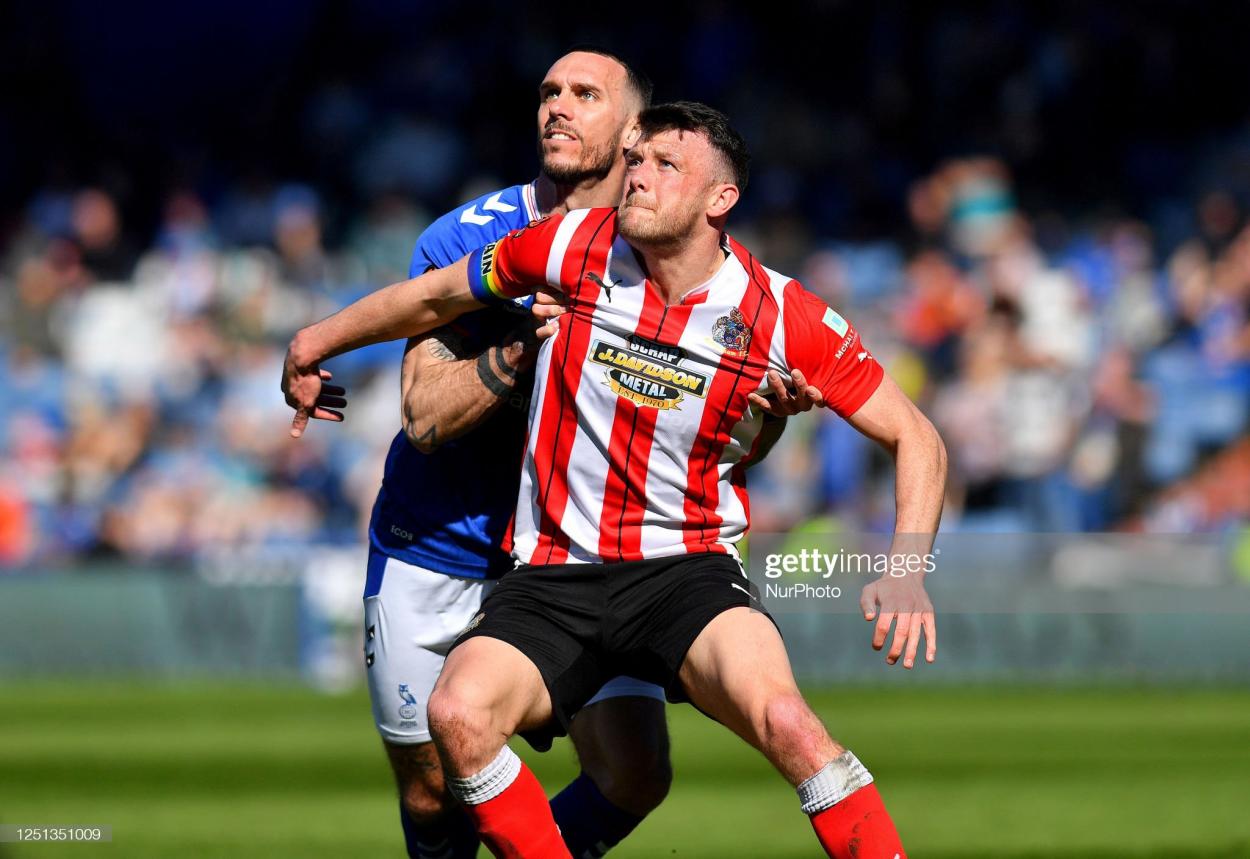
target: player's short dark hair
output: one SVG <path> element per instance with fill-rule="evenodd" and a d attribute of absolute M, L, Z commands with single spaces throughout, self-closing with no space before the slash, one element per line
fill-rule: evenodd
<path fill-rule="evenodd" d="M 689 101 L 678 101 L 649 107 L 640 114 L 639 121 L 641 132 L 640 139 L 644 140 L 662 132 L 675 130 L 703 133 L 710 143 L 727 161 L 731 169 L 733 182 L 742 192 L 746 188 L 749 177 L 750 156 L 744 139 L 731 125 L 725 114 L 705 104 Z"/>
<path fill-rule="evenodd" d="M 626 72 L 627 86 L 639 99 L 641 110 L 650 107 L 653 93 L 653 85 L 650 79 L 635 68 L 621 55 L 600 46 L 588 43 L 579 43 L 570 47 L 565 51 L 565 55 L 576 52 L 593 53 L 610 59 L 621 65 Z"/>

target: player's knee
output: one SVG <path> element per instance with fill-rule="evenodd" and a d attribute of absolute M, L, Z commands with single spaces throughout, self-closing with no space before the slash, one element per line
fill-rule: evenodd
<path fill-rule="evenodd" d="M 796 692 L 787 692 L 769 696 L 757 721 L 757 732 L 764 743 L 772 747 L 780 746 L 791 747 L 807 744 L 816 738 L 814 734 L 823 734 L 823 728 L 800 694 Z"/>
<path fill-rule="evenodd" d="M 462 694 L 454 684 L 440 685 L 432 692 L 427 708 L 427 715 L 432 736 L 444 755 L 452 760 L 458 760 L 466 755 L 472 757 L 483 739 L 491 734 L 492 718 L 489 707 L 483 706 L 473 696 Z"/>
<path fill-rule="evenodd" d="M 635 799 L 635 805 L 650 811 L 659 806 L 667 796 L 672 783 L 672 770 L 667 750 L 662 753 L 656 750 L 637 761 L 628 771 L 626 781 L 630 793 Z"/>
<path fill-rule="evenodd" d="M 667 744 L 632 747 L 629 755 L 609 755 L 588 765 L 584 762 L 583 768 L 600 789 L 606 798 L 614 804 L 642 816 L 659 806 L 667 796 L 672 784 L 672 771 Z"/>

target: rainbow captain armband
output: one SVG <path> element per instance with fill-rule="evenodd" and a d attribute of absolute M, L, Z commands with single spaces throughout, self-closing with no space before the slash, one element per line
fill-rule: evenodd
<path fill-rule="evenodd" d="M 468 278 L 470 290 L 475 299 L 485 305 L 511 304 L 515 298 L 528 294 L 528 290 L 518 290 L 514 296 L 501 285 L 501 279 L 495 269 L 496 253 L 499 241 L 494 241 L 471 253 L 468 260 Z"/>

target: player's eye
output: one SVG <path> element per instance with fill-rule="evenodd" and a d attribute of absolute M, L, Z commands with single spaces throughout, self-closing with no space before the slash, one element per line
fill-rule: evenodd
<path fill-rule="evenodd" d="M 660 166 L 670 168 L 674 167 L 673 163 L 665 159 L 660 159 Z"/>
<path fill-rule="evenodd" d="M 582 100 L 588 101 L 592 101 L 597 100 L 597 95 L 589 90 L 587 90 L 580 93 L 579 96 Z"/>

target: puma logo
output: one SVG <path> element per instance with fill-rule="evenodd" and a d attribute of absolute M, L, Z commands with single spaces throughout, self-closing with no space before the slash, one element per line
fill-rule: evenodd
<path fill-rule="evenodd" d="M 587 274 L 586 278 L 590 280 L 601 288 L 607 297 L 610 304 L 611 302 L 611 289 L 616 286 L 620 285 L 620 282 L 612 283 L 605 283 L 603 279 L 598 275 L 592 272 Z"/>

